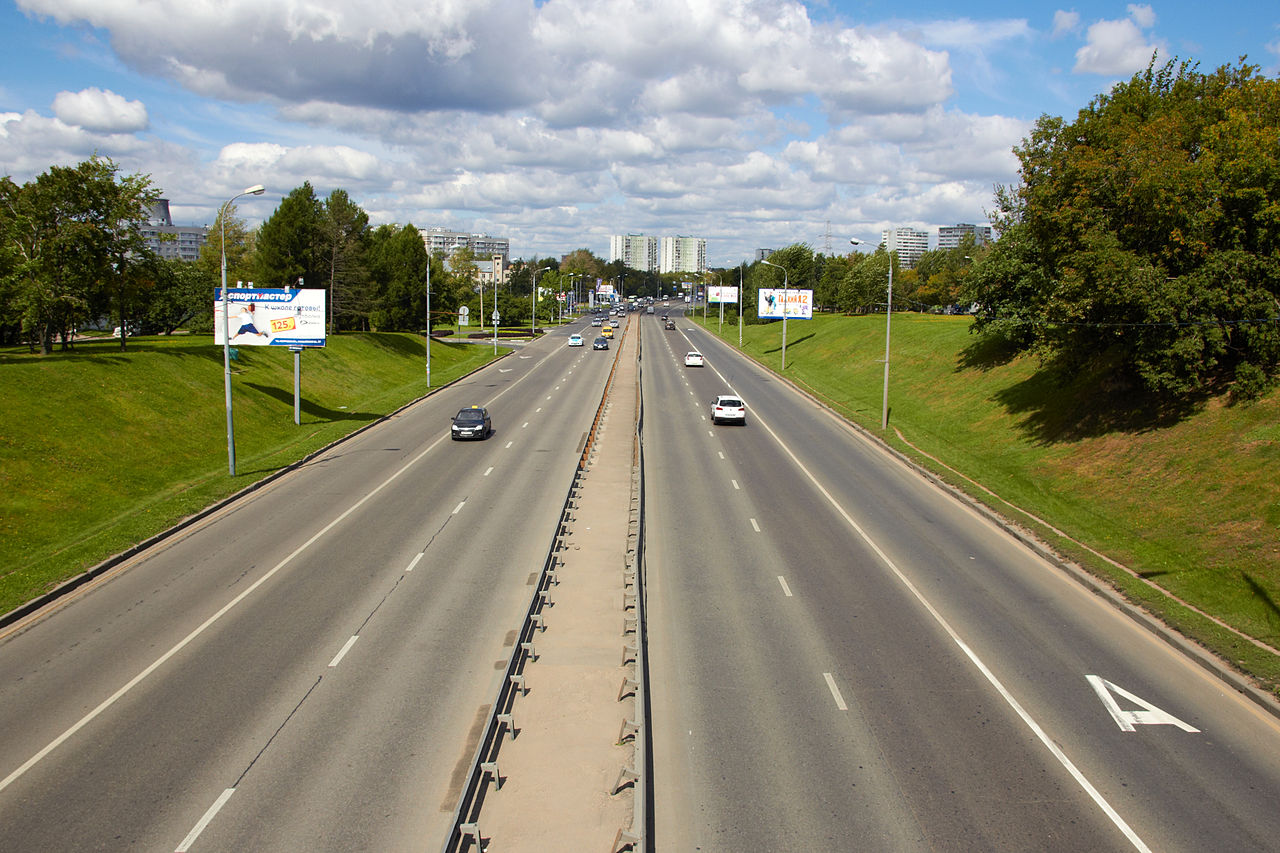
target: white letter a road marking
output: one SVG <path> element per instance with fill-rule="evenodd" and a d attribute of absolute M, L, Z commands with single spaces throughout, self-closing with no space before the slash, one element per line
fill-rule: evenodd
<path fill-rule="evenodd" d="M 1134 732 L 1137 725 L 1173 725 L 1187 732 L 1199 732 L 1199 730 L 1097 675 L 1086 675 L 1087 679 L 1121 730 L 1127 732 Z M 1131 711 L 1121 709 L 1113 693 L 1144 709 Z"/>

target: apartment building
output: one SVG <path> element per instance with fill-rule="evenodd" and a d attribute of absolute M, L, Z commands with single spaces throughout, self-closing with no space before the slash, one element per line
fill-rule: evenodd
<path fill-rule="evenodd" d="M 908 227 L 886 229 L 882 234 L 882 242 L 887 252 L 897 252 L 900 268 L 911 270 L 928 249 L 929 241 L 929 234 L 925 231 Z"/>
<path fill-rule="evenodd" d="M 173 225 L 168 199 L 158 199 L 151 209 L 147 224 L 141 227 L 139 231 L 147 246 L 161 258 L 191 261 L 198 259 L 201 248 L 207 242 L 209 229 L 204 226 L 183 226 Z"/>
<path fill-rule="evenodd" d="M 628 234 L 626 235 L 611 235 L 610 240 L 609 262 L 621 261 L 626 267 L 643 271 L 656 271 L 659 267 L 659 238 L 638 234 Z"/>
<path fill-rule="evenodd" d="M 980 246 L 992 242 L 992 229 L 990 225 L 980 225 L 962 223 L 952 226 L 944 226 L 939 228 L 938 249 L 954 249 L 958 247 L 965 236 L 973 236 L 975 246 Z"/>
<path fill-rule="evenodd" d="M 683 272 L 696 273 L 706 269 L 706 239 L 676 235 L 675 237 L 661 237 L 660 245 L 659 273 Z"/>

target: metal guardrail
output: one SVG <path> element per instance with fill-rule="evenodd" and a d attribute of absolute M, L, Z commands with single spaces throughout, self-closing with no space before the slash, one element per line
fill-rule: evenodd
<path fill-rule="evenodd" d="M 484 849 L 478 822 L 489 780 L 498 780 L 497 760 L 504 732 L 514 738 L 513 708 L 518 690 L 523 695 L 525 665 L 534 655 L 534 632 L 545 628 L 541 615 L 556 579 L 557 557 L 580 491 L 581 481 L 586 472 L 617 370 L 617 360 L 611 365 L 608 378 L 584 445 L 530 603 L 510 656 L 506 670 L 475 753 L 441 853 Z M 620 830 L 619 837 L 624 849 L 638 850 L 634 842 L 625 840 L 630 834 Z M 647 684 L 637 690 L 637 707 L 647 711 L 647 701 L 640 705 L 641 690 L 647 696 Z M 637 744 L 646 743 L 642 730 L 635 735 Z M 638 674 L 641 670 L 642 651 L 636 657 Z M 637 797 L 644 790 L 641 781 L 636 781 Z M 637 647 L 643 646 L 637 625 Z M 637 603 L 638 613 L 642 605 Z"/>

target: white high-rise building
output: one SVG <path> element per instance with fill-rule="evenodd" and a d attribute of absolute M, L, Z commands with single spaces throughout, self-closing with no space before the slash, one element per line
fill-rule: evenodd
<path fill-rule="evenodd" d="M 429 254 L 443 253 L 451 256 L 456 250 L 465 246 L 471 248 L 475 257 L 488 259 L 495 255 L 500 255 L 504 265 L 510 264 L 510 254 L 509 239 L 453 231 L 439 227 L 420 229 Z"/>
<path fill-rule="evenodd" d="M 944 226 L 939 228 L 938 249 L 954 249 L 959 247 L 961 240 L 966 236 L 971 234 L 974 238 L 974 245 L 979 246 L 992 242 L 992 229 L 990 225 L 980 225 L 962 223 L 952 226 Z"/>
<path fill-rule="evenodd" d="M 882 240 L 887 252 L 897 252 L 900 266 L 904 269 L 912 269 L 920 258 L 928 249 L 929 232 L 908 227 L 886 229 L 882 234 Z"/>
<path fill-rule="evenodd" d="M 610 239 L 609 262 L 621 261 L 626 267 L 647 272 L 657 270 L 659 263 L 659 238 L 638 234 L 612 235 Z"/>
<path fill-rule="evenodd" d="M 661 237 L 659 273 L 684 272 L 695 273 L 704 271 L 706 267 L 706 240 L 702 238 L 675 236 L 677 237 Z"/>

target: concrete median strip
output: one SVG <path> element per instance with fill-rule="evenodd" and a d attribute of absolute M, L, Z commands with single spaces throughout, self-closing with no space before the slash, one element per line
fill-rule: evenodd
<path fill-rule="evenodd" d="M 557 553 L 553 592 L 541 613 L 545 628 L 536 638 L 536 655 L 530 655 L 523 671 L 525 692 L 516 698 L 509 717 L 515 734 L 501 745 L 499 785 L 490 784 L 478 819 L 479 835 L 489 847 L 501 851 L 605 850 L 632 825 L 633 798 L 629 779 L 623 778 L 634 761 L 633 739 L 636 716 L 635 655 L 634 613 L 634 575 L 627 562 L 635 536 L 637 391 L 639 371 L 637 363 L 638 328 L 623 336 L 606 409 L 609 415 L 596 426 L 589 467 L 579 482 L 580 492 Z"/>

